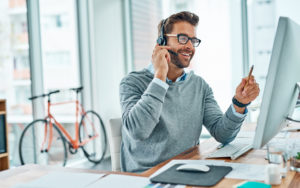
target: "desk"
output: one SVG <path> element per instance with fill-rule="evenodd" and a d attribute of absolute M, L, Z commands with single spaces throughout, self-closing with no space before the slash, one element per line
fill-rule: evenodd
<path fill-rule="evenodd" d="M 210 138 L 199 145 L 192 148 L 168 160 L 163 162 L 141 174 L 145 176 L 150 176 L 159 169 L 163 166 L 169 162 L 174 159 L 192 159 L 190 160 L 204 159 L 210 153 L 215 151 L 220 144 L 213 139 L 214 138 Z M 262 149 L 258 150 L 249 150 L 246 154 L 235 160 L 224 158 L 219 160 L 224 160 L 227 162 L 241 163 L 252 164 L 268 164 L 268 162 L 265 158 L 267 151 Z M 292 171 L 288 171 L 287 176 L 282 179 L 281 185 L 276 186 L 272 186 L 272 188 L 287 188 L 285 187 L 294 188 L 300 188 L 300 174 Z M 246 180 L 229 179 L 225 178 L 214 187 L 222 188 L 227 187 L 231 187 Z M 256 124 L 251 124 L 243 125 L 242 131 L 250 131 L 255 130 Z M 300 132 L 291 132 L 290 138 L 299 138 Z M 217 160 L 216 158 L 212 160 Z"/>
<path fill-rule="evenodd" d="M 150 169 L 142 174 L 142 175 L 147 176 L 149 176 L 155 172 L 170 161 L 174 159 L 193 159 L 191 160 L 203 159 L 211 152 L 215 151 L 216 148 L 219 144 L 211 139 L 205 142 L 199 146 L 194 147 L 182 153 L 177 156 L 158 165 Z M 247 153 L 241 157 L 236 160 L 233 161 L 229 159 L 225 159 L 226 162 L 247 163 L 248 164 L 268 164 L 267 160 L 264 159 L 266 152 L 265 150 L 252 150 Z M 299 188 L 300 186 L 300 173 L 297 173 L 290 171 L 287 174 L 286 178 L 282 179 L 282 181 L 281 185 L 277 186 L 272 186 L 272 188 L 280 188 L 278 187 L 287 188 L 285 187 L 294 188 Z M 241 182 L 245 181 L 246 180 L 229 179 L 225 178 L 215 186 L 213 187 L 222 188 L 227 187 L 231 187 Z"/>
<path fill-rule="evenodd" d="M 0 172 L 0 187 L 3 188 L 10 187 L 16 184 L 33 180 L 44 175 L 49 172 L 56 171 L 81 172 L 99 173 L 112 174 L 121 174 L 139 176 L 148 177 L 164 165 L 173 159 L 202 159 L 210 153 L 217 149 L 218 143 L 212 139 L 210 139 L 200 144 L 200 146 L 196 146 L 150 169 L 141 174 L 127 173 L 121 173 L 109 172 L 94 170 L 81 169 L 77 169 L 58 167 L 45 166 L 35 165 L 27 165 L 4 171 Z M 235 161 L 231 161 L 230 159 L 225 160 L 228 162 L 232 162 L 254 164 L 267 164 L 267 161 L 263 158 L 266 154 L 266 150 L 252 150 Z M 289 171 L 286 178 L 282 179 L 282 184 L 279 186 L 272 186 L 273 188 L 282 187 L 300 187 L 300 173 L 297 173 Z M 224 179 L 214 187 L 224 188 L 225 187 L 231 187 L 245 180 Z"/>

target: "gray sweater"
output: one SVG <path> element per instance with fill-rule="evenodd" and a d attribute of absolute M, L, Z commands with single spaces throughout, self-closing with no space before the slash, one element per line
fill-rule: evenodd
<path fill-rule="evenodd" d="M 240 129 L 244 118 L 234 115 L 232 108 L 228 108 L 225 114 L 223 114 L 214 98 L 212 90 L 206 82 L 200 77 L 196 75 L 191 71 L 184 81 L 170 83 L 168 90 L 153 81 L 154 75 L 145 68 L 144 70 L 131 73 L 122 80 L 120 84 L 120 100 L 122 111 L 122 133 L 121 156 L 121 167 L 123 171 L 134 172 L 142 172 L 168 159 L 173 157 L 190 148 L 198 144 L 203 124 L 208 129 L 210 133 L 218 142 L 225 143 L 231 142 L 236 136 Z"/>

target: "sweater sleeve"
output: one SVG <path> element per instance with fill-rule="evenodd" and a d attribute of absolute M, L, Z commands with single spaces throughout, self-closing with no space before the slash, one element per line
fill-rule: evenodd
<path fill-rule="evenodd" d="M 204 118 L 203 122 L 205 127 L 207 128 L 210 133 L 217 141 L 222 143 L 225 144 L 230 142 L 234 140 L 234 139 L 238 133 L 243 122 L 245 117 L 239 117 L 235 115 L 234 114 L 233 110 L 229 107 L 224 115 L 214 98 L 213 93 L 210 87 L 208 87 L 208 89 L 205 95 L 204 104 Z"/>
<path fill-rule="evenodd" d="M 149 137 L 152 132 L 159 121 L 162 110 L 164 100 L 167 90 L 158 84 L 152 81 L 143 93 L 142 90 L 137 83 L 136 83 L 131 79 L 126 78 L 121 81 L 120 88 L 120 101 L 122 112 L 122 121 L 123 127 L 129 136 L 137 140 L 143 140 Z"/>

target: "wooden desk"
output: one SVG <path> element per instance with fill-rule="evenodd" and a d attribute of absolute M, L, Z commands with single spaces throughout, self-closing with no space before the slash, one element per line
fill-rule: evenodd
<path fill-rule="evenodd" d="M 28 164 L 30 165 L 26 165 L 11 169 L 3 171 L 0 172 L 0 188 L 9 188 L 21 183 L 24 183 L 29 182 L 43 176 L 50 172 L 72 172 L 83 173 L 81 172 L 100 174 L 121 174 L 135 176 L 145 176 L 143 175 L 131 173 L 113 172 L 102 171 L 87 169 L 65 168 L 63 167 L 45 166 L 33 164 Z"/>
<path fill-rule="evenodd" d="M 173 159 L 203 159 L 210 153 L 217 149 L 218 143 L 212 139 L 210 139 L 200 144 L 200 146 L 196 146 L 182 153 L 177 156 L 162 163 L 148 170 L 141 174 L 127 173 L 120 173 L 109 172 L 94 170 L 81 169 L 77 169 L 58 167 L 45 166 L 35 165 L 27 165 L 4 171 L 0 172 L 0 187 L 2 188 L 11 187 L 17 184 L 22 183 L 28 182 L 44 175 L 47 173 L 54 171 L 82 172 L 98 173 L 113 174 L 120 174 L 138 176 L 148 177 L 164 165 Z M 234 161 L 227 159 L 226 161 L 241 163 L 254 164 L 267 164 L 267 162 L 264 158 L 266 154 L 266 150 L 252 150 L 238 159 Z M 282 184 L 279 186 L 271 186 L 275 188 L 279 187 L 283 187 L 300 188 L 300 173 L 289 171 L 286 178 L 282 179 Z M 219 183 L 214 187 L 218 187 L 222 188 L 227 187 L 231 187 L 245 180 L 228 179 L 226 178 Z"/>
<path fill-rule="evenodd" d="M 199 145 L 192 148 L 166 161 L 165 161 L 158 165 L 146 171 L 141 175 L 149 176 L 151 175 L 163 166 L 169 162 L 174 159 L 192 159 L 190 160 L 204 159 L 210 153 L 215 151 L 220 144 L 212 138 L 205 141 Z M 260 150 L 251 150 L 246 153 L 242 156 L 235 160 L 227 159 L 223 158 L 218 160 L 225 160 L 227 162 L 241 163 L 252 164 L 268 164 L 268 162 L 265 158 L 267 151 L 262 149 Z M 288 171 L 287 176 L 282 179 L 281 185 L 276 186 L 272 186 L 272 188 L 287 188 L 285 187 L 294 188 L 300 188 L 300 174 L 293 171 Z M 227 187 L 231 187 L 246 180 L 241 180 L 224 178 L 223 180 L 218 183 L 215 187 L 222 188 Z M 242 126 L 242 131 L 250 131 L 255 130 L 256 124 L 247 124 Z M 290 138 L 299 138 L 300 132 L 291 132 Z M 295 125 L 291 125 L 291 127 L 293 126 Z M 217 160 L 219 159 L 212 159 Z"/>
<path fill-rule="evenodd" d="M 166 161 L 150 169 L 142 174 L 149 177 L 151 175 L 163 166 L 169 162 L 174 159 L 190 159 L 192 160 L 203 159 L 211 152 L 215 151 L 216 147 L 219 145 L 216 141 L 212 141 L 212 138 L 199 146 L 197 146 L 186 151 L 173 158 Z M 264 159 L 266 152 L 265 150 L 252 150 L 247 153 L 241 157 L 236 160 L 233 161 L 229 159 L 225 159 L 226 163 L 227 162 L 245 163 L 250 164 L 268 164 L 267 160 Z M 272 188 L 287 188 L 285 187 L 294 188 L 299 188 L 300 186 L 300 173 L 289 171 L 287 174 L 286 178 L 283 178 L 282 181 L 281 185 L 277 186 L 272 186 Z M 244 181 L 246 180 L 229 179 L 225 178 L 215 186 L 214 187 L 220 188 L 231 187 Z M 220 159 L 220 160 L 224 160 L 224 159 Z M 191 186 L 186 186 L 189 187 Z"/>

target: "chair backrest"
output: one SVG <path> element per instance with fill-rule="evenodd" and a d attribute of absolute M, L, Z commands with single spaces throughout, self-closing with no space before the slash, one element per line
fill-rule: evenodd
<path fill-rule="evenodd" d="M 121 171 L 120 158 L 120 150 L 122 138 L 122 130 L 121 132 L 122 126 L 122 122 L 121 118 L 116 118 L 114 119 L 110 119 L 109 122 L 109 128 L 108 135 L 110 148 L 111 156 L 112 171 Z"/>

